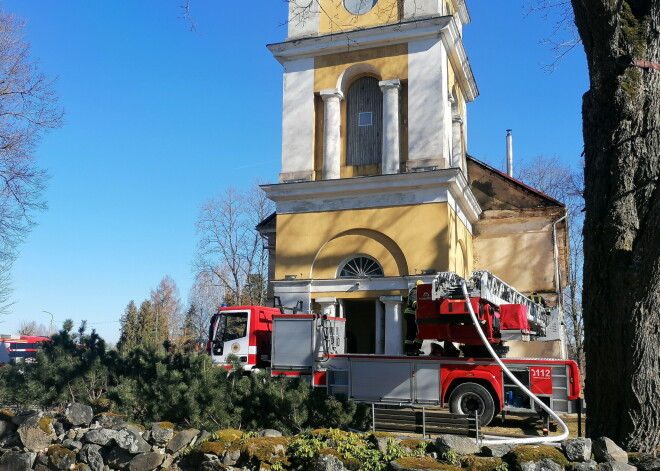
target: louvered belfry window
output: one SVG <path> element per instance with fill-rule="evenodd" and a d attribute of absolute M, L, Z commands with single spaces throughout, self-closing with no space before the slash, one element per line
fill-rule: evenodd
<path fill-rule="evenodd" d="M 354 82 L 349 89 L 346 100 L 347 112 L 347 146 L 346 165 L 358 165 L 377 164 L 381 163 L 382 147 L 383 97 L 377 79 L 372 77 L 362 77 Z"/>

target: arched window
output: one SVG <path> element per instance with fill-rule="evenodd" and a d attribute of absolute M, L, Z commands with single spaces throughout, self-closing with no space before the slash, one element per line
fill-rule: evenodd
<path fill-rule="evenodd" d="M 348 259 L 342 266 L 341 264 L 338 273 L 338 278 L 357 278 L 380 277 L 384 276 L 383 270 L 380 264 L 372 257 L 365 255 L 358 255 Z"/>
<path fill-rule="evenodd" d="M 362 77 L 355 81 L 349 88 L 346 99 L 347 121 L 347 142 L 346 165 L 358 165 L 377 164 L 381 163 L 382 149 L 383 105 L 383 96 L 379 86 L 379 80 L 373 77 Z"/>

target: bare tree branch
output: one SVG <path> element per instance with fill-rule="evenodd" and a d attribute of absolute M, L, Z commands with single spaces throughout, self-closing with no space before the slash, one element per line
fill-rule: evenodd
<path fill-rule="evenodd" d="M 35 162 L 34 150 L 42 134 L 47 130 L 59 127 L 62 123 L 63 112 L 57 105 L 57 98 L 53 89 L 53 81 L 49 80 L 39 71 L 36 61 L 30 58 L 30 45 L 23 40 L 22 31 L 24 23 L 0 10 L 0 314 L 8 308 L 10 270 L 18 248 L 34 224 L 32 213 L 47 209 L 42 197 L 47 177 L 45 170 L 38 168 Z"/>
<path fill-rule="evenodd" d="M 563 58 L 577 46 L 581 44 L 581 40 L 574 22 L 573 10 L 571 1 L 567 0 L 527 0 L 527 4 L 525 8 L 526 15 L 536 14 L 540 16 L 553 24 L 550 35 L 546 38 L 540 41 L 543 44 L 549 46 L 554 55 L 552 62 L 542 65 L 543 69 L 547 72 L 551 72 L 555 70 Z"/>
<path fill-rule="evenodd" d="M 179 6 L 182 11 L 179 18 L 184 20 L 188 22 L 190 31 L 198 33 L 197 27 L 192 15 L 190 5 L 190 0 L 186 0 L 185 4 Z"/>
<path fill-rule="evenodd" d="M 579 172 L 554 157 L 537 156 L 529 162 L 522 165 L 518 172 L 518 178 L 530 186 L 565 204 L 568 208 L 569 252 L 569 271 L 566 287 L 563 293 L 564 303 L 565 323 L 570 357 L 577 362 L 584 378 L 585 368 L 584 345 L 584 325 L 582 313 L 582 285 L 583 263 L 584 259 L 582 230 L 584 222 L 584 177 L 582 167 Z"/>
<path fill-rule="evenodd" d="M 197 267 L 198 273 L 207 273 L 212 275 L 213 282 L 224 290 L 224 301 L 230 304 L 263 304 L 267 270 L 267 253 L 255 226 L 273 210 L 272 204 L 258 187 L 243 193 L 229 187 L 224 193 L 202 205 L 197 223 L 197 230 L 199 235 Z"/>

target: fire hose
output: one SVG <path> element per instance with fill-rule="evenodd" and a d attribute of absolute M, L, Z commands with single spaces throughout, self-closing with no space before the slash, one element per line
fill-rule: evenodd
<path fill-rule="evenodd" d="M 493 439 L 480 441 L 481 444 L 489 445 L 494 444 L 523 444 L 544 443 L 565 440 L 569 435 L 569 431 L 567 426 L 559 416 L 517 379 L 505 365 L 498 356 L 493 349 L 480 326 L 478 319 L 472 307 L 467 289 L 466 282 L 462 279 L 460 283 L 472 320 L 479 335 L 482 341 L 492 356 L 501 368 L 518 387 L 556 421 L 561 427 L 563 431 L 562 435 L 551 437 L 540 437 L 509 439 Z"/>

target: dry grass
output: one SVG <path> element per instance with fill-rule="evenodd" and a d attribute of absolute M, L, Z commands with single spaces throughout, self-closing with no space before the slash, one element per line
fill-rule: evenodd
<path fill-rule="evenodd" d="M 518 435 L 543 436 L 543 421 L 537 417 L 507 415 L 506 420 L 502 421 L 501 416 L 496 417 L 489 426 L 483 428 L 483 434 L 495 435 L 502 434 Z M 560 416 L 569 428 L 569 437 L 572 438 L 578 437 L 578 421 L 577 414 L 568 414 Z M 550 436 L 561 434 L 561 427 L 551 421 Z M 582 431 L 583 437 L 585 427 L 583 415 L 582 420 Z"/>

